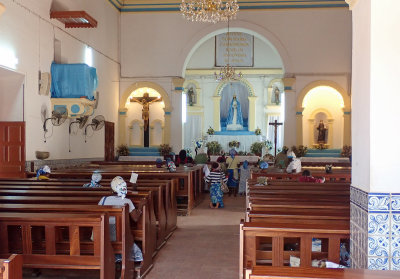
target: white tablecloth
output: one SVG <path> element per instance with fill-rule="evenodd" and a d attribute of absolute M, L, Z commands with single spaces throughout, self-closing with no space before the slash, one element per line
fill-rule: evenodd
<path fill-rule="evenodd" d="M 254 163 L 258 162 L 259 158 L 258 156 L 236 156 L 239 160 L 241 163 L 245 161 L 246 160 L 250 163 Z M 211 162 L 215 162 L 219 156 L 213 155 L 210 156 Z"/>
<path fill-rule="evenodd" d="M 208 142 L 215 141 L 219 142 L 221 144 L 222 148 L 225 152 L 227 152 L 231 149 L 228 144 L 232 141 L 236 141 L 240 142 L 240 147 L 235 149 L 238 151 L 243 151 L 250 152 L 250 146 L 255 142 L 259 142 L 263 141 L 263 136 L 261 135 L 209 135 L 208 134 L 207 139 Z"/>

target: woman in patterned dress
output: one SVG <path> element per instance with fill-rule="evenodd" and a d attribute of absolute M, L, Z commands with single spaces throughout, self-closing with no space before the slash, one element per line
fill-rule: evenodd
<path fill-rule="evenodd" d="M 227 182 L 227 178 L 226 178 L 224 173 L 222 172 L 221 171 L 220 166 L 217 162 L 213 162 L 215 163 L 212 163 L 212 167 L 211 171 L 207 177 L 205 179 L 206 182 L 211 184 L 210 191 L 210 208 L 222 208 L 224 207 L 223 198 L 223 193 L 221 189 L 221 181 Z"/>

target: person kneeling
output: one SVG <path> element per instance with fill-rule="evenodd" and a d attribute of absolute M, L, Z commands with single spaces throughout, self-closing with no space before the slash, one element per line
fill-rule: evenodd
<path fill-rule="evenodd" d="M 298 181 L 301 182 L 305 182 L 320 183 L 324 183 L 325 181 L 325 177 L 322 177 L 322 179 L 314 178 L 311 174 L 309 170 L 304 170 L 301 177 L 299 177 Z"/>

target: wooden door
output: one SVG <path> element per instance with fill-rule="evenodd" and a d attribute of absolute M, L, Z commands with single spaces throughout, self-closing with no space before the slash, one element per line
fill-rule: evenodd
<path fill-rule="evenodd" d="M 0 177 L 25 177 L 25 122 L 0 122 Z"/>
<path fill-rule="evenodd" d="M 106 121 L 105 124 L 105 151 L 104 160 L 107 161 L 114 161 L 115 157 L 114 152 L 114 124 L 115 123 Z"/>

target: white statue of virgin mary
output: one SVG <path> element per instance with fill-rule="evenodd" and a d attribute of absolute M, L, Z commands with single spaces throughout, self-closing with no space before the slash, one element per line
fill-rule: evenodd
<path fill-rule="evenodd" d="M 230 105 L 229 111 L 228 113 L 226 130 L 243 130 L 243 119 L 240 102 L 237 100 L 236 95 L 234 95 Z"/>

